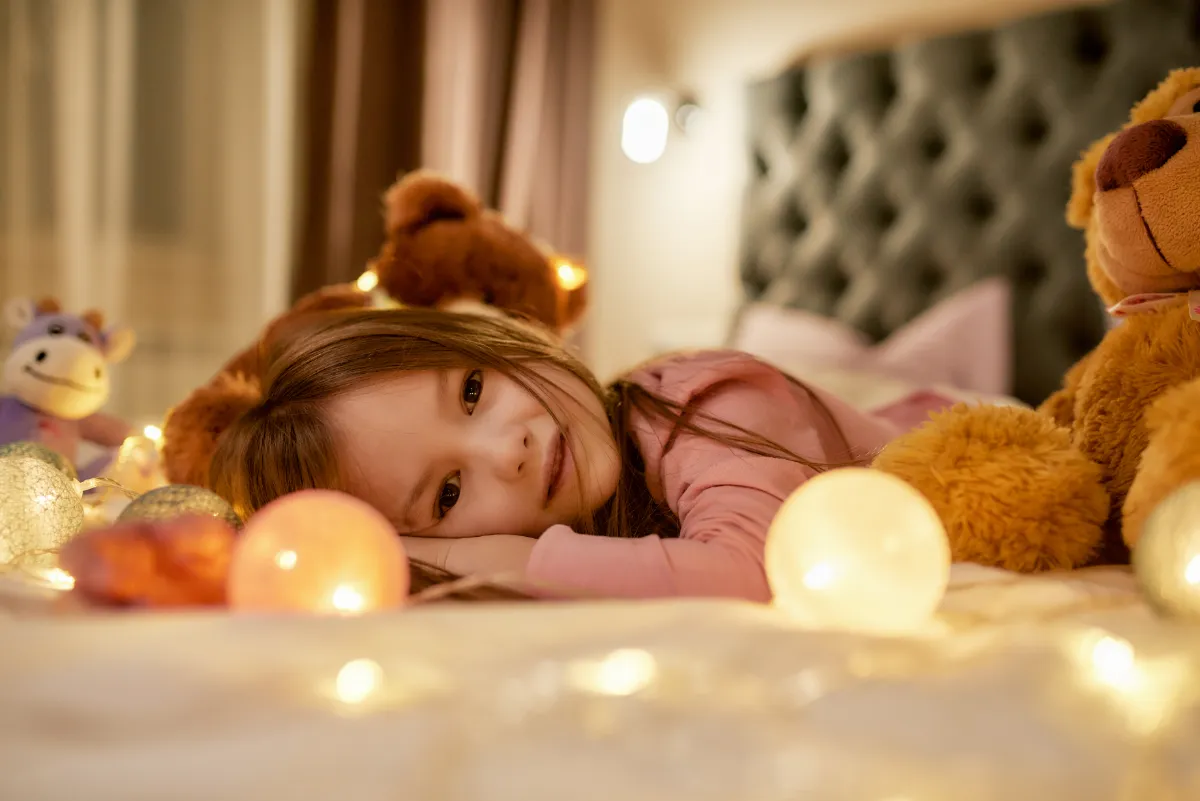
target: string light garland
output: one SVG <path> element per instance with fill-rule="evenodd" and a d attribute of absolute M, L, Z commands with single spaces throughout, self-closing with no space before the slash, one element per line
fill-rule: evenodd
<path fill-rule="evenodd" d="M 135 498 L 118 516 L 117 522 L 127 522 L 137 520 L 152 520 L 165 521 L 191 515 L 209 515 L 220 519 L 237 529 L 242 527 L 242 522 L 231 505 L 214 492 L 198 486 L 182 484 L 171 484 L 153 489 Z"/>
<path fill-rule="evenodd" d="M 911 632 L 928 623 L 939 604 L 949 581 L 950 550 L 943 526 L 929 502 L 914 488 L 893 475 L 865 468 L 846 468 L 826 472 L 806 482 L 785 501 L 770 526 L 765 549 L 765 567 L 776 605 L 799 624 L 815 628 L 830 628 L 892 635 Z"/>
<path fill-rule="evenodd" d="M 82 529 L 84 520 L 83 487 L 48 461 L 30 456 L 8 456 L 0 459 L 0 565 L 17 562 L 37 566 L 54 567 L 54 552 Z"/>
<path fill-rule="evenodd" d="M 114 464 L 107 472 L 107 476 L 123 486 L 140 495 L 168 484 L 163 470 L 161 449 L 163 441 L 163 431 L 158 425 L 146 425 L 141 432 L 128 436 L 119 448 Z"/>
<path fill-rule="evenodd" d="M 368 504 L 343 493 L 325 490 L 306 490 L 279 498 L 252 515 L 234 549 L 228 581 L 228 602 L 233 609 L 302 612 L 339 615 L 353 615 L 402 606 L 409 590 L 409 567 L 402 543 L 385 517 Z"/>
<path fill-rule="evenodd" d="M 1200 482 L 1191 482 L 1177 489 L 1165 498 L 1147 517 L 1142 535 L 1133 551 L 1132 559 L 1135 575 L 1147 601 L 1161 613 L 1181 618 L 1200 621 Z"/>
<path fill-rule="evenodd" d="M 76 469 L 72 462 L 60 453 L 39 443 L 26 441 L 19 441 L 0 446 L 0 459 L 11 457 L 28 457 L 43 461 L 57 469 L 73 481 L 78 479 L 78 475 Z"/>

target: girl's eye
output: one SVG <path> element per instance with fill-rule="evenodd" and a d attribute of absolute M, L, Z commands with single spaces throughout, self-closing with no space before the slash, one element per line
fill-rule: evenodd
<path fill-rule="evenodd" d="M 438 497 L 436 515 L 439 519 L 445 516 L 448 511 L 456 504 L 460 496 L 461 490 L 461 478 L 457 473 L 448 478 L 441 488 Z"/>
<path fill-rule="evenodd" d="M 471 415 L 481 398 L 483 389 L 483 372 L 480 370 L 473 370 L 466 375 L 463 383 L 461 396 L 464 408 L 467 414 Z"/>

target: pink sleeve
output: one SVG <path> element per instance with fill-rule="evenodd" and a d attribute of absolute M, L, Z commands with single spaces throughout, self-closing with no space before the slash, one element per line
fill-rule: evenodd
<path fill-rule="evenodd" d="M 680 538 L 614 539 L 580 534 L 563 525 L 550 528 L 536 544 L 527 571 L 530 580 L 598 595 L 622 597 L 713 596 L 765 601 L 771 599 L 762 562 L 767 527 L 785 498 L 815 471 L 791 460 L 752 455 L 696 435 L 681 435 L 668 453 L 661 453 L 666 433 L 659 424 L 639 431 L 638 439 L 651 479 L 651 491 L 660 494 L 681 520 Z M 887 422 L 860 414 L 833 399 L 798 388 L 773 369 L 745 358 L 715 365 L 722 371 L 700 375 L 700 381 L 686 382 L 684 396 L 704 395 L 698 407 L 717 418 L 757 432 L 814 462 L 846 462 L 846 444 L 856 456 L 883 445 L 895 431 Z M 679 400 L 678 388 L 665 378 L 660 385 L 648 388 Z"/>

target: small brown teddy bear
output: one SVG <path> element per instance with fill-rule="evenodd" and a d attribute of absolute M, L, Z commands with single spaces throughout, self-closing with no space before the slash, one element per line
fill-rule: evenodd
<path fill-rule="evenodd" d="M 1175 71 L 1133 109 L 1128 126 L 1094 144 L 1075 165 L 1068 223 L 1085 231 L 1087 268 L 1091 285 L 1121 323 L 1067 373 L 1063 387 L 1036 411 L 1002 407 L 956 407 L 891 443 L 876 459 L 875 466 L 909 481 L 933 503 L 946 527 L 954 559 L 1028 572 L 1126 561 L 1149 512 L 1172 490 L 1200 476 L 1200 253 L 1200 68 Z"/>
<path fill-rule="evenodd" d="M 263 368 L 263 344 L 298 315 L 319 311 L 378 307 L 393 304 L 424 307 L 485 310 L 528 317 L 562 334 L 581 317 L 586 305 L 586 270 L 550 252 L 508 225 L 499 213 L 487 209 L 465 189 L 434 174 L 420 170 L 398 180 L 385 194 L 384 212 L 386 241 L 358 283 L 327 286 L 299 299 L 289 311 L 271 321 L 255 343 L 231 359 L 207 384 L 195 390 L 169 413 L 164 424 L 162 453 L 164 473 L 169 482 L 208 486 L 208 466 L 219 436 L 236 418 L 258 402 Z"/>

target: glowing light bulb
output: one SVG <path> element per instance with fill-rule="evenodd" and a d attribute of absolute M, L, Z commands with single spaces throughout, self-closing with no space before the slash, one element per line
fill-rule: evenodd
<path fill-rule="evenodd" d="M 160 427 L 153 425 L 146 425 L 143 430 L 143 433 L 145 437 L 157 443 L 160 442 L 163 436 L 163 432 Z"/>
<path fill-rule="evenodd" d="M 326 490 L 307 490 L 282 497 L 268 505 L 250 518 L 235 548 L 228 581 L 230 607 L 245 610 L 299 611 L 338 615 L 357 614 L 400 606 L 407 596 L 410 581 L 407 558 L 402 545 L 388 521 L 372 507 L 348 495 Z"/>
<path fill-rule="evenodd" d="M 622 127 L 621 146 L 624 153 L 631 161 L 641 164 L 649 164 L 659 159 L 665 151 L 670 127 L 670 118 L 667 110 L 663 103 L 653 98 L 643 97 L 633 101 L 625 111 Z"/>
<path fill-rule="evenodd" d="M 776 605 L 802 625 L 894 635 L 916 629 L 927 623 L 940 603 L 949 580 L 950 552 L 944 529 L 934 509 L 916 489 L 890 474 L 863 468 L 849 468 L 825 472 L 801 486 L 781 507 L 769 529 L 765 556 L 766 570 Z"/>
<path fill-rule="evenodd" d="M 1147 517 L 1141 536 L 1133 549 L 1132 562 L 1136 577 L 1148 601 L 1162 613 L 1183 618 L 1200 619 L 1200 482 L 1194 482 L 1182 486 L 1166 497 Z"/>
<path fill-rule="evenodd" d="M 346 585 L 339 585 L 333 592 L 331 596 L 331 605 L 340 612 L 353 613 L 361 612 L 366 604 L 366 600 L 362 594 L 354 588 Z"/>
<path fill-rule="evenodd" d="M 379 280 L 377 274 L 372 270 L 368 270 L 360 275 L 355 284 L 357 289 L 363 292 L 369 292 L 373 290 L 378 286 Z"/>
<path fill-rule="evenodd" d="M 556 264 L 556 276 L 560 287 L 565 291 L 574 291 L 585 284 L 588 280 L 587 271 L 583 268 L 568 261 L 562 260 Z"/>
<path fill-rule="evenodd" d="M 383 668 L 371 659 L 358 659 L 347 663 L 340 669 L 336 677 L 335 690 L 338 699 L 347 704 L 360 704 L 377 691 L 383 679 Z"/>
<path fill-rule="evenodd" d="M 1097 640 L 1091 649 L 1090 658 L 1095 677 L 1098 681 L 1115 688 L 1124 688 L 1129 686 L 1135 677 L 1135 657 L 1133 647 L 1126 641 L 1110 636 L 1103 636 Z"/>
<path fill-rule="evenodd" d="M 5 456 L 0 459 L 0 564 L 16 564 L 26 567 L 51 568 L 57 563 L 54 552 L 81 531 L 84 521 L 84 505 L 80 485 L 49 462 L 30 456 Z"/>
<path fill-rule="evenodd" d="M 628 696 L 644 690 L 654 681 L 658 672 L 657 662 L 650 653 L 639 649 L 618 649 L 599 661 L 578 663 L 571 666 L 569 673 L 569 681 L 581 690 L 601 695 L 616 696 Z"/>
<path fill-rule="evenodd" d="M 75 579 L 66 571 L 61 568 L 56 567 L 45 570 L 44 577 L 47 583 L 55 589 L 65 591 L 72 590 L 75 584 Z"/>

